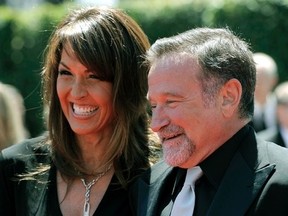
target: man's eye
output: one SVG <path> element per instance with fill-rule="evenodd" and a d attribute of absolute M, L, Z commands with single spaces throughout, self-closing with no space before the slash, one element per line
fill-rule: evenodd
<path fill-rule="evenodd" d="M 176 107 L 178 103 L 178 101 L 173 100 L 170 100 L 166 101 L 166 104 L 170 107 Z"/>
<path fill-rule="evenodd" d="M 153 109 L 157 108 L 156 107 L 156 105 L 154 104 L 150 104 L 150 108 Z"/>
<path fill-rule="evenodd" d="M 172 104 L 176 102 L 177 101 L 171 100 L 167 100 L 166 103 L 168 104 Z"/>
<path fill-rule="evenodd" d="M 71 75 L 71 72 L 70 72 L 66 70 L 61 70 L 57 73 L 60 75 Z"/>

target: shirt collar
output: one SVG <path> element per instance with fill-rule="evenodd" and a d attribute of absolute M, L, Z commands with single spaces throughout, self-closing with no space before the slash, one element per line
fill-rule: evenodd
<path fill-rule="evenodd" d="M 247 125 L 242 128 L 233 136 L 221 146 L 207 158 L 202 162 L 201 161 L 200 166 L 204 174 L 207 178 L 210 183 L 217 189 L 225 172 L 231 160 L 239 146 L 243 138 L 244 137 L 245 137 L 249 130 L 249 126 Z"/>

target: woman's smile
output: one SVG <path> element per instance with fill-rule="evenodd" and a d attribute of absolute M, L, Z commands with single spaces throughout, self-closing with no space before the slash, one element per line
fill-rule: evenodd
<path fill-rule="evenodd" d="M 92 116 L 97 112 L 98 108 L 97 106 L 85 105 L 78 105 L 74 103 L 73 102 L 72 107 L 73 113 L 77 116 L 83 116 L 87 117 Z"/>

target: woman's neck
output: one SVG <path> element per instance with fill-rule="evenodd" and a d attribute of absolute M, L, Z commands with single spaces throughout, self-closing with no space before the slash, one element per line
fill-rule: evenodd
<path fill-rule="evenodd" d="M 105 169 L 103 162 L 104 156 L 107 151 L 110 139 L 111 136 L 104 136 L 106 137 L 100 136 L 77 136 L 77 140 L 79 147 L 80 147 L 83 160 L 83 164 L 88 172 L 94 173 L 99 171 L 100 172 L 104 170 L 102 169 Z"/>

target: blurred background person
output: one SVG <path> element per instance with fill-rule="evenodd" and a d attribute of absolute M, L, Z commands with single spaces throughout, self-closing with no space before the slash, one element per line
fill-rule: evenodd
<path fill-rule="evenodd" d="M 255 53 L 253 56 L 256 66 L 256 85 L 254 101 L 254 110 L 253 125 L 256 132 L 263 130 L 267 128 L 274 127 L 276 124 L 276 100 L 273 91 L 274 87 L 277 85 L 278 79 L 277 63 L 274 61 L 272 57 L 264 53 Z"/>
<path fill-rule="evenodd" d="M 17 88 L 11 85 L 0 82 L 0 150 L 1 150 L 24 139 L 29 137 L 29 133 L 25 126 L 25 108 L 23 98 Z"/>
<path fill-rule="evenodd" d="M 277 126 L 269 128 L 258 133 L 260 137 L 264 139 L 264 140 L 271 141 L 280 145 L 284 147 L 288 147 L 288 81 L 286 81 L 276 87 L 275 92 L 275 94 L 277 102 L 276 112 Z"/>

